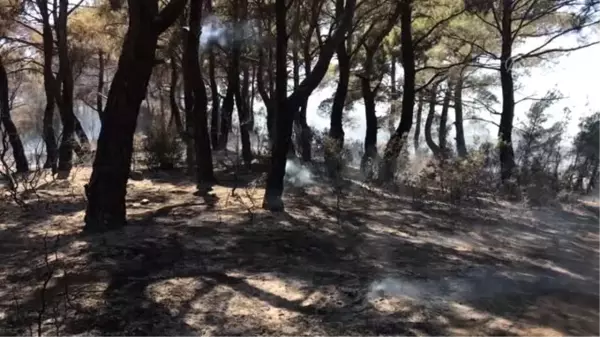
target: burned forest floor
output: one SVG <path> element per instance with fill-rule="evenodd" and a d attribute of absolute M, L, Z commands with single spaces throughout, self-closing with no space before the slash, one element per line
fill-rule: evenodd
<path fill-rule="evenodd" d="M 195 183 L 182 172 L 142 173 L 140 178 L 129 182 L 127 200 L 129 225 L 123 229 L 100 234 L 82 234 L 85 205 L 83 186 L 89 178 L 90 168 L 82 168 L 68 180 L 49 182 L 29 198 L 26 209 L 4 200 L 0 206 L 0 335 L 392 335 L 599 335 L 599 244 L 598 205 L 579 203 L 537 208 L 498 200 L 457 207 L 435 200 L 416 207 L 410 196 L 382 191 L 350 180 L 337 192 L 317 178 L 307 186 L 290 188 L 285 193 L 286 212 L 271 213 L 261 209 L 264 177 L 218 173 L 222 185 L 214 186 L 214 198 L 194 196 Z"/>

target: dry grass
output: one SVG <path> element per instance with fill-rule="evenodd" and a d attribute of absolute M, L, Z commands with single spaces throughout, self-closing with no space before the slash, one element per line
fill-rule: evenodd
<path fill-rule="evenodd" d="M 349 183 L 342 205 L 338 209 L 335 194 L 320 183 L 286 194 L 287 213 L 272 214 L 259 209 L 264 191 L 250 183 L 238 184 L 232 196 L 233 181 L 214 188 L 219 201 L 212 205 L 193 195 L 194 185 L 181 173 L 146 175 L 146 180 L 129 182 L 128 199 L 129 226 L 122 230 L 87 237 L 81 234 L 84 209 L 83 185 L 91 173 L 84 168 L 71 180 L 43 187 L 27 211 L 5 202 L 0 207 L 0 258 L 3 262 L 0 274 L 0 330 L 8 335 L 36 333 L 40 320 L 42 334 L 163 335 L 237 335 L 246 334 L 293 335 L 370 335 L 381 334 L 424 335 L 598 335 L 598 214 L 590 211 L 597 204 L 584 207 L 535 209 L 508 203 L 495 203 L 481 209 L 464 206 L 459 210 L 442 202 L 431 202 L 425 209 L 412 210 L 410 198 Z M 47 254 L 43 242 L 46 234 L 50 244 L 59 235 L 58 247 Z M 43 292 L 40 288 L 49 267 L 56 271 Z M 43 296 L 47 309 L 39 320 L 39 308 Z"/>

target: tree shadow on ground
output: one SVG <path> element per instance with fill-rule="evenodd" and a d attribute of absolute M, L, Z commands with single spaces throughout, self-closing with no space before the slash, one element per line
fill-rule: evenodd
<path fill-rule="evenodd" d="M 51 284 L 46 294 L 59 293 L 65 284 L 74 289 L 69 303 L 69 313 L 62 331 L 66 334 L 132 335 L 209 334 L 215 335 L 268 334 L 295 335 L 299 334 L 372 335 L 378 334 L 423 335 L 478 334 L 528 334 L 517 327 L 544 326 L 569 335 L 597 334 L 598 296 L 591 290 L 590 281 L 545 264 L 505 254 L 498 238 L 517 240 L 528 227 L 518 223 L 502 223 L 499 217 L 492 218 L 499 231 L 493 232 L 491 223 L 470 225 L 490 234 L 473 237 L 472 248 L 459 250 L 454 243 L 470 230 L 444 231 L 434 225 L 447 222 L 448 214 L 442 211 L 406 211 L 407 204 L 396 199 L 355 195 L 338 209 L 333 195 L 309 191 L 299 196 L 287 195 L 288 213 L 271 214 L 256 210 L 251 213 L 210 208 L 201 199 L 189 200 L 134 214 L 127 228 L 103 234 L 89 235 L 74 234 L 64 238 L 65 245 L 77 242 L 79 261 L 72 262 L 68 276 Z M 20 331 L 17 310 L 8 310 L 0 326 L 11 322 L 10 331 Z M 37 307 L 40 294 L 34 294 L 20 307 Z M 590 257 L 565 251 L 561 258 L 585 259 Z M 547 259 L 558 265 L 562 261 L 554 255 Z M 13 286 L 19 286 L 19 280 L 13 279 Z"/>

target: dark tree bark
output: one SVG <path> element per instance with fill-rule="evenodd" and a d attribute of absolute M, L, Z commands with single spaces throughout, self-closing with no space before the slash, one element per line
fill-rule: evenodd
<path fill-rule="evenodd" d="M 325 75 L 332 57 L 339 43 L 343 43 L 344 36 L 352 22 L 352 15 L 357 0 L 347 0 L 343 13 L 338 12 L 336 16 L 341 20 L 340 24 L 333 35 L 321 48 L 318 59 L 312 71 L 305 78 L 291 96 L 286 99 L 287 93 L 287 71 L 286 67 L 287 45 L 286 22 L 286 5 L 284 0 L 276 0 L 277 51 L 277 117 L 275 122 L 276 128 L 275 141 L 272 147 L 271 158 L 271 167 L 268 175 L 263 207 L 272 211 L 282 211 L 284 207 L 281 197 L 283 192 L 283 186 L 288 149 L 291 142 L 291 135 L 294 117 L 291 112 L 297 111 L 298 107 L 302 104 L 319 84 Z"/>
<path fill-rule="evenodd" d="M 417 104 L 417 108 L 416 123 L 414 135 L 414 146 L 415 154 L 419 153 L 420 139 L 421 126 L 422 120 L 423 100 L 422 95 L 419 95 Z"/>
<path fill-rule="evenodd" d="M 307 122 L 307 100 L 301 103 L 296 121 L 300 133 L 298 143 L 301 150 L 301 158 L 303 162 L 310 162 L 312 159 L 312 131 Z M 312 62 L 310 49 L 311 45 L 311 39 L 314 29 L 313 25 L 310 26 L 303 45 L 303 54 L 305 74 L 309 74 L 311 72 Z"/>
<path fill-rule="evenodd" d="M 219 149 L 219 123 L 220 113 L 219 108 L 220 102 L 217 82 L 216 79 L 216 70 L 214 46 L 211 45 L 209 51 L 209 78 L 212 104 L 211 105 L 211 143 L 213 149 Z"/>
<path fill-rule="evenodd" d="M 46 160 L 43 168 L 51 168 L 53 173 L 57 172 L 58 150 L 54 127 L 55 94 L 54 74 L 52 68 L 53 59 L 54 41 L 53 34 L 49 19 L 48 5 L 47 0 L 36 0 L 37 5 L 42 19 L 42 30 L 44 65 L 43 67 L 44 85 L 46 100 L 46 105 L 43 120 L 43 136 L 46 148 Z"/>
<path fill-rule="evenodd" d="M 396 59 L 393 54 L 391 57 L 390 77 L 391 81 L 390 88 L 390 112 L 388 122 L 388 130 L 391 136 L 393 134 L 395 127 L 394 119 L 397 113 L 397 109 L 398 93 L 396 79 Z"/>
<path fill-rule="evenodd" d="M 10 144 L 12 148 L 13 157 L 16 165 L 16 171 L 20 173 L 29 171 L 29 166 L 22 142 L 18 134 L 17 128 L 12 120 L 10 108 L 10 99 L 8 81 L 8 76 L 2 59 L 0 55 L 0 119 L 8 138 Z"/>
<path fill-rule="evenodd" d="M 416 75 L 414 51 L 412 32 L 412 0 L 399 0 L 401 8 L 400 21 L 401 31 L 400 35 L 401 47 L 402 64 L 404 72 L 404 90 L 402 102 L 401 119 L 398 127 L 386 145 L 380 172 L 379 177 L 380 181 L 388 181 L 393 177 L 397 159 L 406 141 L 406 138 L 412 126 L 413 120 L 413 114 L 415 99 L 415 79 Z"/>
<path fill-rule="evenodd" d="M 187 121 L 188 125 L 192 125 L 191 131 L 193 136 L 196 161 L 196 180 L 198 190 L 204 193 L 211 188 L 215 181 L 213 170 L 212 155 L 207 120 L 207 95 L 199 62 L 199 43 L 202 8 L 202 0 L 190 0 L 189 30 L 185 46 L 184 57 L 184 69 L 183 76 L 186 95 L 191 93 L 191 97 L 186 97 L 186 99 L 192 107 L 190 116 L 194 116 L 191 121 Z"/>
<path fill-rule="evenodd" d="M 502 104 L 502 113 L 500 122 L 499 133 L 500 143 L 499 150 L 499 154 L 501 166 L 501 179 L 503 183 L 510 179 L 515 166 L 514 153 L 512 141 L 512 133 L 514 114 L 514 107 L 515 103 L 514 96 L 514 84 L 512 74 L 512 10 L 513 0 L 503 0 L 502 23 L 502 40 L 500 74 L 503 101 Z"/>
<path fill-rule="evenodd" d="M 450 100 L 452 95 L 452 84 L 448 80 L 446 90 L 444 94 L 444 98 L 442 103 L 442 107 L 439 126 L 438 131 L 438 142 L 441 153 L 445 158 L 448 154 L 448 150 L 446 145 L 447 141 L 447 127 L 448 113 L 450 104 Z"/>
<path fill-rule="evenodd" d="M 235 43 L 232 49 L 232 65 L 234 76 L 230 77 L 233 81 L 232 86 L 236 89 L 234 93 L 239 122 L 239 128 L 242 147 L 242 157 L 245 164 L 248 168 L 250 168 L 253 157 L 251 149 L 250 134 L 250 122 L 247 100 L 249 86 L 247 65 L 244 65 L 244 80 L 241 86 L 240 84 L 239 75 L 241 68 L 240 60 L 241 56 L 241 47 L 240 43 Z M 246 20 L 247 2 L 243 0 L 241 1 L 237 1 L 237 5 L 234 11 L 236 19 Z M 238 17 L 238 10 L 241 10 L 240 17 Z"/>
<path fill-rule="evenodd" d="M 192 175 L 195 173 L 196 162 L 194 128 L 196 116 L 194 113 L 195 105 L 194 84 L 190 82 L 193 80 L 188 72 L 193 65 L 194 60 L 193 51 L 189 48 L 192 32 L 184 29 L 182 32 L 182 36 L 184 48 L 182 58 L 183 80 L 185 124 L 185 135 L 184 140 L 186 144 L 186 160 L 187 174 Z M 198 41 L 193 41 L 191 44 L 195 45 Z M 198 62 L 196 55 L 196 62 Z"/>
<path fill-rule="evenodd" d="M 145 96 L 154 63 L 158 37 L 174 22 L 181 13 L 186 3 L 184 0 L 173 0 L 159 12 L 157 0 L 128 0 L 129 24 L 119 60 L 117 71 L 111 84 L 106 105 L 90 182 L 86 187 L 86 195 L 88 200 L 85 219 L 85 231 L 102 231 L 123 226 L 126 222 L 125 198 L 133 148 L 133 138 L 140 106 Z"/>
<path fill-rule="evenodd" d="M 455 85 L 454 90 L 454 104 L 455 118 L 456 138 L 456 142 L 457 152 L 459 156 L 463 158 L 467 156 L 466 142 L 465 141 L 463 123 L 463 110 L 462 101 L 463 79 L 462 74 L 460 74 Z"/>
<path fill-rule="evenodd" d="M 338 62 L 338 84 L 334 95 L 330 120 L 329 136 L 335 143 L 333 148 L 325 149 L 333 153 L 325 155 L 328 157 L 332 157 L 334 152 L 336 153 L 343 148 L 345 134 L 343 128 L 343 113 L 348 90 L 350 74 L 350 56 L 347 50 L 346 43 L 342 42 L 337 47 L 336 51 Z M 339 8 L 340 2 L 343 9 L 343 1 L 337 1 Z"/>
<path fill-rule="evenodd" d="M 98 52 L 98 67 L 99 65 L 98 74 L 97 94 L 96 97 L 96 108 L 99 115 L 99 118 L 102 122 L 103 107 L 103 103 L 104 81 L 104 72 L 105 64 L 104 66 L 105 60 L 104 53 L 101 49 Z"/>
<path fill-rule="evenodd" d="M 364 46 L 366 54 L 364 65 L 364 74 L 360 76 L 361 89 L 365 106 L 366 119 L 365 152 L 361 161 L 361 168 L 367 179 L 371 179 L 373 174 L 372 167 L 373 161 L 378 157 L 377 150 L 377 135 L 378 129 L 376 113 L 376 104 L 375 99 L 382 79 L 383 73 L 379 75 L 379 83 L 373 88 L 371 88 L 371 82 L 374 77 L 374 59 L 384 38 L 392 30 L 398 19 L 401 7 L 398 1 L 394 11 L 389 17 L 386 26 L 365 41 Z M 395 77 L 395 68 L 392 75 Z M 395 86 L 395 79 L 392 84 Z"/>
<path fill-rule="evenodd" d="M 59 0 L 58 19 L 55 25 L 58 44 L 59 67 L 58 76 L 55 82 L 55 94 L 61 98 L 57 98 L 63 128 L 61 140 L 59 147 L 58 178 L 63 179 L 68 177 L 73 165 L 73 150 L 77 145 L 75 137 L 76 130 L 83 134 L 84 138 L 87 138 L 74 114 L 73 103 L 73 77 L 71 63 L 69 57 L 67 34 L 68 0 Z M 62 90 L 59 89 L 62 83 Z M 77 124 L 80 128 L 75 128 Z"/>
<path fill-rule="evenodd" d="M 377 156 L 377 150 L 376 146 L 377 142 L 377 127 L 378 129 L 375 107 L 375 99 L 376 91 L 371 89 L 371 82 L 369 77 L 373 69 L 373 59 L 374 55 L 371 51 L 367 51 L 365 66 L 366 74 L 360 77 L 361 89 L 365 106 L 366 130 L 364 145 L 364 149 L 365 151 L 361 160 L 361 170 L 367 179 L 371 179 L 373 174 L 372 168 L 371 166 L 373 161 Z"/>
<path fill-rule="evenodd" d="M 596 159 L 595 157 L 594 162 L 587 187 L 587 191 L 588 195 L 596 186 L 596 181 L 598 174 L 598 172 L 600 161 L 597 157 Z"/>
<path fill-rule="evenodd" d="M 219 111 L 220 101 L 218 87 L 216 79 L 216 68 L 215 45 L 214 43 L 210 43 L 209 48 L 209 79 L 211 95 L 211 118 L 210 135 L 212 148 L 215 150 L 219 149 L 219 137 L 220 131 L 219 132 L 220 109 Z M 206 1 L 208 14 L 210 15 L 213 13 L 212 0 Z"/>
<path fill-rule="evenodd" d="M 178 77 L 179 69 L 177 65 L 177 60 L 174 54 L 172 54 L 170 60 L 170 75 L 169 98 L 169 104 L 171 112 L 171 117 L 169 122 L 171 125 L 174 123 L 177 131 L 180 136 L 185 140 L 187 139 L 181 117 L 181 114 L 178 103 L 178 93 L 177 95 Z"/>
<path fill-rule="evenodd" d="M 429 109 L 425 124 L 425 139 L 428 146 L 434 155 L 435 157 L 439 158 L 441 154 L 441 150 L 438 144 L 435 143 L 432 136 L 432 127 L 435 114 L 435 110 L 437 101 L 437 84 L 434 84 L 430 90 L 429 103 Z"/>
<path fill-rule="evenodd" d="M 270 143 L 272 143 L 274 138 L 274 134 L 273 130 L 275 113 L 274 111 L 275 107 L 274 105 L 273 98 L 267 88 L 264 81 L 264 75 L 265 71 L 264 67 L 265 59 L 264 54 L 261 47 L 259 49 L 259 57 L 256 81 L 258 91 L 262 101 L 265 105 L 267 113 L 266 120 L 267 127 L 267 131 Z"/>
<path fill-rule="evenodd" d="M 232 116 L 235 100 L 235 94 L 236 90 L 235 83 L 235 76 L 239 76 L 234 71 L 233 63 L 230 63 L 227 70 L 228 74 L 228 81 L 226 94 L 222 105 L 221 111 L 221 115 L 219 145 L 219 150 L 226 149 L 228 141 L 228 137 L 231 130 Z"/>

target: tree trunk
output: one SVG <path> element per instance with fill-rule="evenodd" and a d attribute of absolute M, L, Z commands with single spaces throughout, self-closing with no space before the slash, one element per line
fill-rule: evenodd
<path fill-rule="evenodd" d="M 234 76 L 238 76 L 238 74 L 234 72 L 233 64 L 228 65 L 228 81 L 226 95 L 223 101 L 221 112 L 220 133 L 219 142 L 219 150 L 227 149 L 228 137 L 231 130 L 232 116 L 235 100 L 235 91 L 237 90 L 234 85 L 235 81 Z"/>
<path fill-rule="evenodd" d="M 196 179 L 198 191 L 205 194 L 215 181 L 213 170 L 212 156 L 207 121 L 207 100 L 208 100 L 199 62 L 199 42 L 202 8 L 202 0 L 190 0 L 189 29 L 185 46 L 184 57 L 184 69 L 183 73 L 184 79 L 185 92 L 191 96 L 185 98 L 192 106 L 190 116 L 193 116 L 191 121 L 187 121 L 188 125 L 192 125 L 191 129 L 193 138 L 196 162 Z"/>
<path fill-rule="evenodd" d="M 54 114 L 56 98 L 55 97 L 54 76 L 52 68 L 54 44 L 54 40 L 52 31 L 49 20 L 48 5 L 47 0 L 36 0 L 42 19 L 42 31 L 44 63 L 43 69 L 44 81 L 44 87 L 46 99 L 46 105 L 44 113 L 43 123 L 44 127 L 43 136 L 46 147 L 46 161 L 43 168 L 51 168 L 53 173 L 56 173 L 57 169 L 58 153 L 57 142 L 54 129 Z"/>
<path fill-rule="evenodd" d="M 512 142 L 512 133 L 514 114 L 514 84 L 512 74 L 512 6 L 513 1 L 509 0 L 503 0 L 502 23 L 502 43 L 500 72 L 503 102 L 502 103 L 502 112 L 499 129 L 499 135 L 500 141 L 499 154 L 501 166 L 501 179 L 503 183 L 510 179 L 515 166 L 513 145 Z"/>
<path fill-rule="evenodd" d="M 76 127 L 77 122 L 73 110 L 73 77 L 71 64 L 69 56 L 67 33 L 68 0 L 59 0 L 59 7 L 58 22 L 56 22 L 56 35 L 58 42 L 59 70 L 56 82 L 56 94 L 60 95 L 59 106 L 61 120 L 63 127 L 61 141 L 59 148 L 58 179 L 66 179 L 69 175 L 72 168 L 73 150 L 77 145 L 75 137 Z M 82 132 L 86 139 L 85 135 L 80 124 L 78 130 Z M 62 90 L 59 94 L 59 89 L 61 83 L 62 85 Z"/>
<path fill-rule="evenodd" d="M 211 45 L 209 51 L 209 77 L 211 96 L 212 103 L 211 106 L 211 140 L 212 148 L 216 150 L 219 148 L 219 123 L 220 113 L 219 108 L 220 102 L 217 82 L 216 79 L 216 64 L 215 58 L 214 45 Z"/>
<path fill-rule="evenodd" d="M 344 36 L 351 24 L 356 0 L 348 0 L 343 14 L 338 11 L 336 17 L 342 21 L 333 35 L 322 48 L 315 66 L 289 98 L 286 99 L 287 93 L 287 71 L 286 67 L 287 45 L 286 22 L 286 5 L 284 0 L 276 0 L 277 53 L 277 100 L 277 110 L 275 142 L 272 147 L 271 162 L 271 167 L 268 175 L 263 207 L 272 211 L 282 211 L 284 207 L 281 197 L 283 192 L 283 186 L 288 148 L 291 142 L 291 135 L 294 117 L 290 112 L 297 111 L 298 107 L 305 101 L 319 84 L 325 75 L 332 57 L 338 45 L 343 42 Z"/>
<path fill-rule="evenodd" d="M 98 52 L 98 61 L 99 65 L 98 76 L 97 92 L 96 99 L 96 107 L 99 117 L 100 121 L 102 121 L 103 105 L 104 80 L 104 64 L 105 60 L 104 57 L 104 53 L 101 49 Z"/>
<path fill-rule="evenodd" d="M 6 70 L 0 55 L 0 119 L 6 133 L 10 144 L 12 148 L 13 157 L 15 161 L 16 171 L 20 173 L 29 171 L 29 166 L 22 142 L 18 134 L 18 131 L 11 117 L 8 78 Z"/>
<path fill-rule="evenodd" d="M 377 120 L 375 108 L 375 91 L 371 89 L 370 79 L 369 77 L 372 72 L 373 64 L 373 53 L 367 52 L 365 63 L 366 74 L 360 78 L 362 93 L 365 107 L 366 127 L 364 146 L 365 151 L 361 160 L 361 169 L 366 179 L 372 179 L 373 171 L 373 162 L 377 156 Z"/>
<path fill-rule="evenodd" d="M 429 103 L 429 109 L 425 124 L 425 139 L 428 146 L 436 158 L 440 158 L 441 151 L 440 147 L 434 142 L 432 135 L 432 127 L 435 114 L 436 103 L 437 97 L 437 88 L 438 84 L 434 84 L 430 90 Z"/>
<path fill-rule="evenodd" d="M 170 77 L 169 98 L 169 104 L 171 112 L 171 117 L 169 123 L 171 126 L 174 122 L 177 132 L 181 137 L 187 144 L 187 138 L 186 133 L 184 129 L 180 111 L 178 103 L 177 84 L 178 86 L 178 70 L 177 61 L 175 55 L 171 55 L 170 61 L 171 71 Z"/>
<path fill-rule="evenodd" d="M 337 47 L 336 51 L 338 62 L 338 73 L 339 71 L 338 83 L 333 100 L 330 121 L 329 137 L 334 141 L 333 148 L 328 149 L 331 153 L 326 155 L 330 158 L 333 153 L 338 153 L 343 147 L 344 142 L 343 117 L 343 113 L 348 90 L 350 74 L 350 56 L 347 50 L 346 43 L 342 42 Z M 343 7 L 343 1 L 337 1 L 341 3 Z"/>
<path fill-rule="evenodd" d="M 420 141 L 421 123 L 422 117 L 423 103 L 423 99 L 421 95 L 419 95 L 417 106 L 416 124 L 415 128 L 414 137 L 414 145 L 415 155 L 417 155 L 419 151 Z"/>
<path fill-rule="evenodd" d="M 460 74 L 455 85 L 454 92 L 454 104 L 455 118 L 456 142 L 457 152 L 459 156 L 463 158 L 467 156 L 466 142 L 465 141 L 463 123 L 463 110 L 462 101 L 463 79 L 462 74 Z"/>
<path fill-rule="evenodd" d="M 129 24 L 120 56 L 117 71 L 112 81 L 106 105 L 90 182 L 86 187 L 86 195 L 88 200 L 85 219 L 85 231 L 102 231 L 123 226 L 126 222 L 125 196 L 133 149 L 133 138 L 140 106 L 144 99 L 154 63 L 158 37 L 174 22 L 184 8 L 186 2 L 182 0 L 173 0 L 158 13 L 158 1 L 142 0 L 128 0 Z"/>
<path fill-rule="evenodd" d="M 242 158 L 247 168 L 250 168 L 253 157 L 251 148 L 250 135 L 250 129 L 251 123 L 247 98 L 248 98 L 249 82 L 248 66 L 243 64 L 243 69 L 240 61 L 241 55 L 241 44 L 234 44 L 232 51 L 232 65 L 235 76 L 231 77 L 234 81 L 233 85 L 235 89 L 235 93 L 234 93 L 238 115 L 240 137 L 242 145 Z M 235 18 L 238 22 L 246 20 L 247 12 L 247 1 L 242 0 L 237 2 L 234 11 Z M 243 81 L 240 85 L 239 75 L 241 71 L 243 74 Z M 241 11 L 238 17 L 238 10 Z"/>
<path fill-rule="evenodd" d="M 267 114 L 266 118 L 267 130 L 269 141 L 271 143 L 273 142 L 274 136 L 273 128 L 274 124 L 274 115 L 275 117 L 273 98 L 267 90 L 264 80 L 264 71 L 265 73 L 264 64 L 264 53 L 260 47 L 258 52 L 259 56 L 257 75 L 256 79 L 258 92 L 265 106 Z"/>
<path fill-rule="evenodd" d="M 445 158 L 448 154 L 448 150 L 446 145 L 447 141 L 447 124 L 450 101 L 452 93 L 452 84 L 448 80 L 446 90 L 444 96 L 442 107 L 440 122 L 438 132 L 438 142 L 441 153 Z"/>
<path fill-rule="evenodd" d="M 402 62 L 404 73 L 404 90 L 402 103 L 401 118 L 399 125 L 395 132 L 391 137 L 386 146 L 380 172 L 379 179 L 383 181 L 389 181 L 393 176 L 395 172 L 396 161 L 406 141 L 406 138 L 412 126 L 415 97 L 415 79 L 416 75 L 415 64 L 414 50 L 412 34 L 412 0 L 399 0 L 401 8 L 400 20 L 401 32 L 401 48 Z"/>
<path fill-rule="evenodd" d="M 301 149 L 301 158 L 303 162 L 310 162 L 312 159 L 312 132 L 307 122 L 307 100 L 301 103 L 296 121 L 300 130 L 299 140 L 298 142 Z M 311 70 L 311 66 L 310 42 L 310 38 L 305 43 L 303 53 L 305 74 L 309 74 Z"/>
<path fill-rule="evenodd" d="M 390 96 L 391 100 L 390 105 L 390 111 L 388 119 L 388 129 L 390 136 L 393 134 L 395 127 L 395 120 L 397 112 L 397 108 L 398 94 L 396 80 L 396 59 L 392 53 L 391 59 L 390 76 L 391 80 L 390 89 Z"/>
<path fill-rule="evenodd" d="M 600 162 L 598 158 L 595 158 L 594 164 L 591 172 L 589 181 L 587 187 L 587 193 L 589 194 L 596 186 L 596 181 L 598 174 L 599 164 Z"/>

